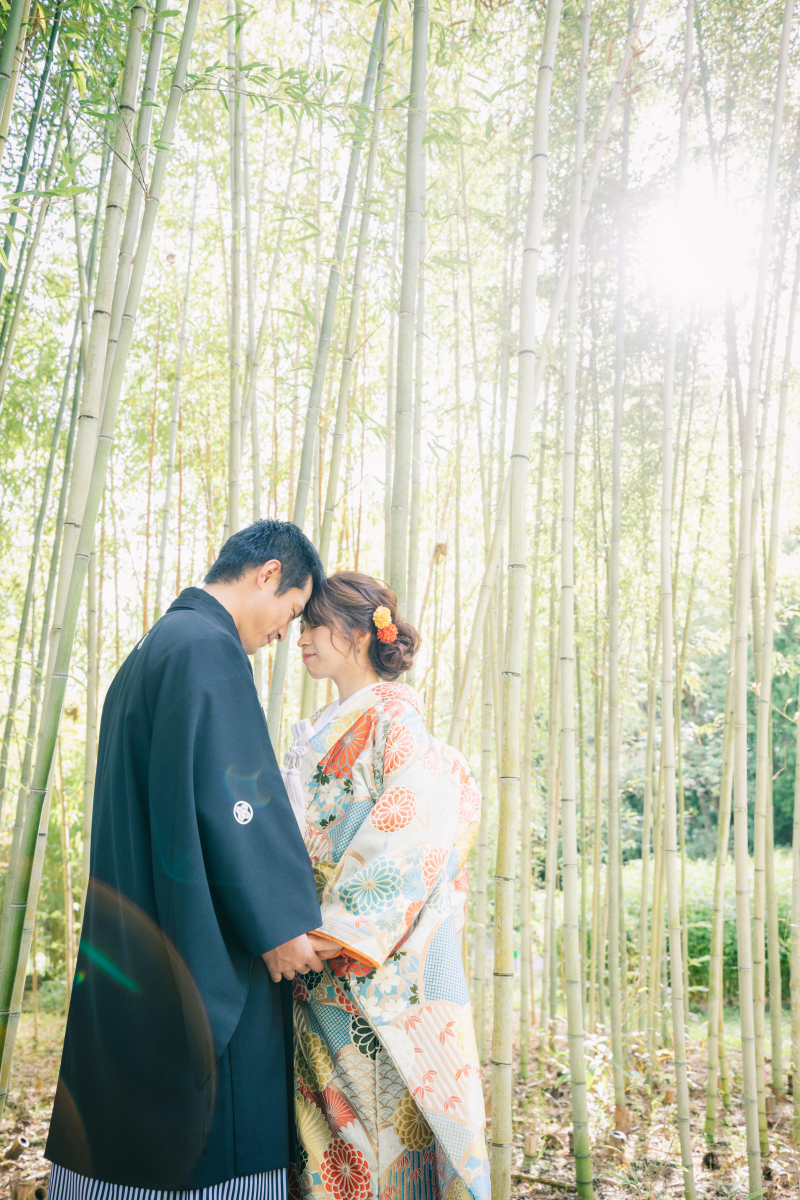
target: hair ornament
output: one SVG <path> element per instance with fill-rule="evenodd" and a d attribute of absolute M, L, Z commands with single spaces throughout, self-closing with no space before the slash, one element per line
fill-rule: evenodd
<path fill-rule="evenodd" d="M 398 633 L 396 625 L 392 622 L 390 610 L 385 606 L 380 606 L 374 610 L 373 617 L 373 622 L 377 629 L 377 634 L 378 640 L 387 643 L 391 643 L 396 640 Z"/>

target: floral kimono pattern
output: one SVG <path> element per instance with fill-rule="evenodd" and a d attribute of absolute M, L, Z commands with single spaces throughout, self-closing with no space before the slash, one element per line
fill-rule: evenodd
<path fill-rule="evenodd" d="M 314 867 L 324 923 L 318 932 L 343 945 L 343 954 L 327 963 L 324 973 L 310 973 L 295 980 L 296 1096 L 300 1182 L 303 1196 L 316 1200 L 434 1200 L 488 1200 L 489 1176 L 484 1134 L 485 1120 L 479 1063 L 459 944 L 469 880 L 465 864 L 479 825 L 480 795 L 464 757 L 425 730 L 420 695 L 403 683 L 381 683 L 358 696 L 310 739 L 299 767 L 307 800 L 307 845 Z"/>

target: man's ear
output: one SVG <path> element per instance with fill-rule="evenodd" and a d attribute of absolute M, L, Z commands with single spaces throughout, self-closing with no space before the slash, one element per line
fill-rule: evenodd
<path fill-rule="evenodd" d="M 272 559 L 261 565 L 256 574 L 256 586 L 261 590 L 271 583 L 276 589 L 279 584 L 281 575 L 281 564 L 279 560 Z"/>

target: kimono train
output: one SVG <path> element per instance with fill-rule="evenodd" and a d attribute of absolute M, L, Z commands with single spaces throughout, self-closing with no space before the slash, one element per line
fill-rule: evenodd
<path fill-rule="evenodd" d="M 295 1104 L 300 1146 L 298 1168 L 303 1196 L 320 1200 L 366 1200 L 371 1196 L 388 1200 L 483 1199 L 489 1195 L 489 1173 L 484 1134 L 485 1118 L 479 1063 L 460 946 L 469 878 L 465 864 L 479 825 L 480 795 L 463 755 L 430 735 L 423 722 L 420 695 L 403 683 L 379 683 L 354 695 L 296 751 L 306 802 L 306 842 L 312 861 L 323 919 L 319 932 L 345 947 L 322 973 L 310 973 L 295 980 L 296 1067 Z"/>

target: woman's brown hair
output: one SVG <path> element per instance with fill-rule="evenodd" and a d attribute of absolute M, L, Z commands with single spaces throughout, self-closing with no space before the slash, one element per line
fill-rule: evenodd
<path fill-rule="evenodd" d="M 391 681 L 410 669 L 420 642 L 419 634 L 411 624 L 398 616 L 396 594 L 379 580 L 356 571 L 340 571 L 326 578 L 312 594 L 303 611 L 302 620 L 311 627 L 325 626 L 350 640 L 355 650 L 357 632 L 371 634 L 368 648 L 369 662 L 380 678 Z M 388 608 L 398 636 L 392 643 L 379 640 L 373 618 L 375 610 L 381 607 Z"/>

